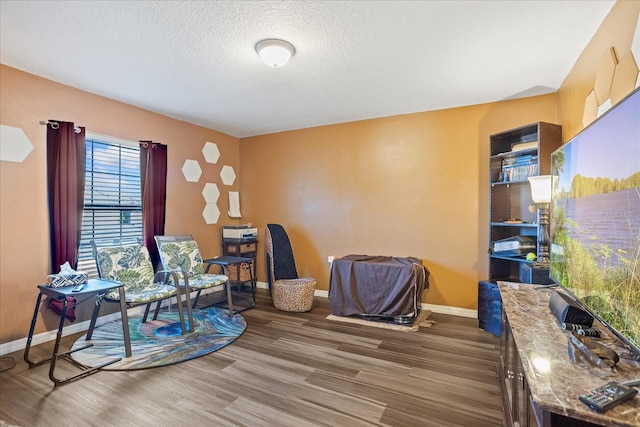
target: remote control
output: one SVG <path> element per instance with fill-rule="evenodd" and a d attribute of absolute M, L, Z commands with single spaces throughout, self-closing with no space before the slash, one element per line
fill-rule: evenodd
<path fill-rule="evenodd" d="M 620 384 L 614 381 L 594 389 L 579 396 L 579 400 L 586 404 L 590 408 L 598 412 L 603 413 L 612 408 L 634 397 L 639 392 L 636 389 Z"/>

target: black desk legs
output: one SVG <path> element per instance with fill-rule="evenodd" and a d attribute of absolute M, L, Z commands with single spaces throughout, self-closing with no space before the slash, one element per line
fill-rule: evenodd
<path fill-rule="evenodd" d="M 37 315 L 40 307 L 43 294 L 39 292 L 36 302 L 34 312 L 32 319 L 28 336 L 25 350 L 23 358 L 25 362 L 29 365 L 29 368 L 33 368 L 49 361 L 51 359 L 46 359 L 38 361 L 31 361 L 29 358 L 29 353 L 31 345 L 37 319 Z"/>
<path fill-rule="evenodd" d="M 43 294 L 39 292 L 36 303 L 24 354 L 24 359 L 31 369 L 50 361 L 49 377 L 55 386 L 61 385 L 76 379 L 84 377 L 99 370 L 101 368 L 121 360 L 121 358 L 114 359 L 98 366 L 87 369 L 80 365 L 68 356 L 72 353 L 91 347 L 94 344 L 89 344 L 83 347 L 70 351 L 59 353 L 60 346 L 67 308 L 68 304 L 66 298 L 63 299 L 63 307 L 60 319 L 52 356 L 49 358 L 37 361 L 30 360 L 29 353 L 32 341 L 38 314 L 42 299 Z M 64 358 L 76 366 L 83 369 L 80 373 L 63 379 L 60 379 L 55 376 L 55 371 L 56 363 L 58 358 Z M 123 316 L 123 326 L 127 325 L 126 329 L 125 342 L 127 349 L 127 356 L 131 356 L 129 337 L 128 324 Z M 126 304 L 122 315 L 126 317 Z M 120 291 L 124 292 L 121 286 Z"/>
<path fill-rule="evenodd" d="M 252 308 L 255 307 L 256 301 L 256 292 L 257 280 L 254 274 L 255 265 L 252 265 L 254 261 L 250 264 L 250 279 L 251 283 L 252 299 Z"/>
<path fill-rule="evenodd" d="M 252 260 L 245 263 L 248 265 L 250 279 L 251 293 L 252 298 L 251 305 L 244 308 L 241 311 L 247 310 L 255 307 L 256 301 L 256 291 L 257 281 L 254 274 L 254 260 Z M 239 285 L 240 288 L 243 288 L 246 282 L 241 282 Z M 239 271 L 240 268 L 243 263 L 238 265 L 238 275 L 240 274 Z M 226 269 L 225 267 L 225 275 L 226 273 Z"/>
<path fill-rule="evenodd" d="M 236 266 L 237 268 L 238 278 L 240 278 L 240 270 L 244 264 L 249 267 L 249 280 L 231 282 L 229 279 L 226 283 L 226 302 L 229 310 L 229 316 L 232 317 L 236 312 L 240 312 L 255 307 L 256 301 L 256 279 L 253 268 L 254 260 L 244 257 L 224 256 L 203 260 L 207 265 L 205 272 L 207 274 L 212 264 L 221 268 L 221 272 L 229 278 L 229 266 Z M 236 307 L 235 312 L 232 301 L 232 283 L 242 288 L 246 282 L 251 282 L 251 296 L 252 300 L 249 306 L 245 306 L 241 304 L 236 303 Z M 213 304 L 213 305 L 225 303 L 225 301 L 220 301 Z"/>
<path fill-rule="evenodd" d="M 92 336 L 95 326 L 98 315 L 101 307 L 102 301 L 102 297 L 103 296 L 99 295 L 95 297 L 95 303 L 92 315 L 90 322 L 89 328 L 87 333 L 86 340 L 91 340 Z"/>

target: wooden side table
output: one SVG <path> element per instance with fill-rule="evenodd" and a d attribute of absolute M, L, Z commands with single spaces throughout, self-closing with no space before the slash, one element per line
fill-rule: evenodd
<path fill-rule="evenodd" d="M 103 367 L 121 360 L 122 358 L 113 359 L 95 367 L 84 369 L 78 374 L 62 379 L 56 378 L 55 373 L 56 362 L 60 358 L 65 358 L 75 365 L 78 364 L 68 356 L 73 352 L 89 348 L 92 344 L 70 351 L 60 352 L 60 346 L 67 308 L 67 297 L 78 297 L 103 294 L 110 290 L 118 288 L 120 295 L 120 305 L 126 358 L 132 355 L 128 322 L 127 309 L 123 284 L 119 282 L 101 279 L 90 279 L 79 291 L 77 286 L 70 286 L 54 288 L 44 285 L 38 285 L 39 291 L 36 303 L 24 354 L 24 361 L 32 368 L 50 361 L 49 377 L 53 382 L 57 386 L 93 373 Z M 61 301 L 63 305 L 52 356 L 48 358 L 36 361 L 29 360 L 29 354 L 37 318 L 43 295 Z M 98 313 L 94 309 L 94 318 Z M 93 325 L 96 319 L 91 319 Z"/>

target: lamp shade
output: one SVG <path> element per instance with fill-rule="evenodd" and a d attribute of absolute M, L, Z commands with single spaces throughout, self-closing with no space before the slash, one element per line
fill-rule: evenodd
<path fill-rule="evenodd" d="M 264 62 L 266 64 L 273 67 L 280 67 L 288 63 L 288 62 L 295 52 L 295 48 L 289 43 L 283 40 L 275 39 L 266 39 L 257 43 L 255 49 Z"/>
<path fill-rule="evenodd" d="M 528 178 L 531 188 L 531 192 L 532 198 L 535 203 L 551 203 L 552 181 L 552 175 L 542 175 Z"/>

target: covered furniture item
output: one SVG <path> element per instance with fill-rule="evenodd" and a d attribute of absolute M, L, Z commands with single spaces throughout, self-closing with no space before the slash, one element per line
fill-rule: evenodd
<path fill-rule="evenodd" d="M 156 306 L 153 320 L 157 319 L 159 309 L 162 301 L 180 295 L 180 289 L 177 284 L 166 284 L 166 277 L 176 273 L 161 271 L 154 273 L 153 267 L 148 250 L 140 241 L 124 242 L 116 240 L 105 242 L 91 241 L 95 261 L 100 278 L 115 281 L 123 284 L 126 306 L 131 307 L 141 305 L 146 305 L 145 311 L 142 322 L 146 322 L 151 304 L 155 302 Z M 97 315 L 103 301 L 109 302 L 120 303 L 120 293 L 118 289 L 114 288 L 96 298 L 96 303 L 86 339 L 91 339 Z M 187 332 L 184 319 L 182 304 L 178 303 L 178 307 L 183 335 Z M 188 305 L 189 329 L 193 326 L 191 309 Z"/>
<path fill-rule="evenodd" d="M 341 258 L 335 259 L 332 264 L 329 291 L 331 314 L 339 316 L 358 316 L 371 320 L 392 321 L 396 323 L 412 323 L 417 318 L 421 305 L 423 290 L 428 287 L 428 271 L 423 265 L 421 260 L 413 257 L 403 258 L 386 256 L 348 255 Z"/>
<path fill-rule="evenodd" d="M 299 278 L 292 249 L 287 233 L 281 225 L 275 224 L 267 224 L 265 231 L 265 243 L 267 279 L 273 302 L 275 308 L 283 311 L 294 312 L 305 312 L 311 310 L 315 290 L 316 280 L 312 278 Z"/>
<path fill-rule="evenodd" d="M 191 306 L 196 307 L 199 298 L 203 289 L 216 288 L 222 289 L 226 287 L 229 315 L 233 317 L 233 310 L 231 292 L 227 276 L 219 274 L 208 274 L 211 264 L 207 265 L 206 270 L 197 244 L 193 239 L 191 235 L 159 235 L 154 236 L 160 256 L 163 269 L 180 273 L 179 278 L 179 287 L 192 291 L 196 291 L 196 296 Z"/>

